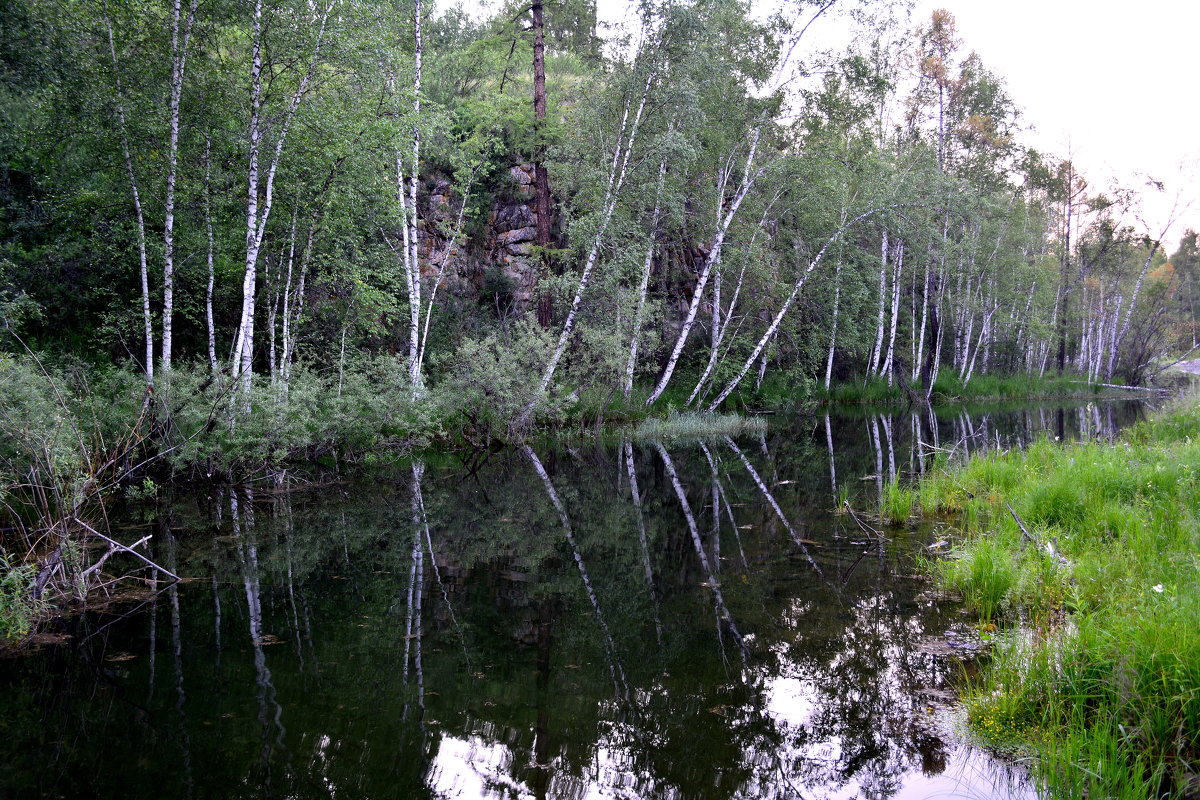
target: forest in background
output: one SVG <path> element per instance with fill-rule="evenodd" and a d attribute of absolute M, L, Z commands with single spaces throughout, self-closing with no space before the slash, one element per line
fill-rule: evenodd
<path fill-rule="evenodd" d="M 132 438 L 209 474 L 227 466 L 360 451 L 378 443 L 455 435 L 480 443 L 575 417 L 627 416 L 645 407 L 710 409 L 811 396 L 839 382 L 872 381 L 917 404 L 993 375 L 1137 384 L 1153 375 L 1164 354 L 1194 347 L 1199 248 L 1191 230 L 1170 259 L 1161 242 L 1171 232 L 1142 222 L 1137 193 L 1176 188 L 1092 186 L 1082 164 L 1022 147 L 1020 106 L 959 36 L 949 12 L 911 21 L 902 3 L 792 2 L 768 18 L 733 0 L 641 2 L 639 30 L 601 40 L 591 2 L 506 4 L 485 20 L 425 2 L 130 1 L 5 0 L 0 17 L 0 318 L 8 451 L 87 451 L 86 438 Z M 846 50 L 821 49 L 822 25 L 853 31 Z"/>

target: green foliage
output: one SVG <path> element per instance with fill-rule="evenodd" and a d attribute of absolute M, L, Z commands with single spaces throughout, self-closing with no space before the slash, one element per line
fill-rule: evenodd
<path fill-rule="evenodd" d="M 884 486 L 884 492 L 881 515 L 885 520 L 893 524 L 902 524 L 910 519 L 913 514 L 917 500 L 917 494 L 913 487 L 902 483 L 897 475 Z"/>
<path fill-rule="evenodd" d="M 13 563 L 7 554 L 0 552 L 0 642 L 9 642 L 22 638 L 30 632 L 34 621 L 41 610 L 41 605 L 30 597 L 30 590 L 35 574 L 35 567 L 30 564 Z"/>
<path fill-rule="evenodd" d="M 947 588 L 962 595 L 967 607 L 975 611 L 984 622 L 992 621 L 1010 602 L 1010 592 L 1017 583 L 1017 565 L 1006 547 L 988 537 L 981 537 L 968 548 L 959 549 L 950 559 L 939 564 L 938 572 L 939 578 Z"/>
<path fill-rule="evenodd" d="M 469 339 L 463 342 L 444 367 L 445 375 L 438 391 L 449 412 L 461 414 L 466 422 L 464 433 L 473 440 L 485 442 L 495 438 L 504 439 L 536 419 L 553 417 L 569 406 L 570 400 L 553 396 L 543 396 L 537 392 L 542 370 L 552 351 L 555 342 L 550 332 L 539 327 L 533 320 L 522 319 L 498 329 L 478 340 Z"/>
<path fill-rule="evenodd" d="M 250 412 L 245 414 L 229 388 L 211 380 L 203 369 L 179 370 L 173 373 L 166 392 L 183 401 L 173 409 L 173 424 L 181 441 L 165 457 L 175 471 L 241 475 L 296 462 L 359 462 L 371 452 L 418 446 L 441 434 L 431 401 L 412 401 L 405 365 L 395 357 L 353 360 L 342 373 L 320 373 L 302 365 L 295 369 L 286 392 L 282 384 L 255 380 L 250 391 Z"/>
<path fill-rule="evenodd" d="M 960 375 L 950 369 L 943 369 L 934 383 L 930 398 L 932 405 L 949 405 L 965 402 L 994 402 L 1093 397 L 1107 391 L 1102 387 L 1095 385 L 1080 377 L 1047 375 L 1039 378 L 1020 375 L 975 374 L 965 385 Z M 828 391 L 817 391 L 818 400 L 835 405 L 891 405 L 908 404 L 910 400 L 896 381 L 890 387 L 885 377 L 868 377 L 833 384 Z"/>

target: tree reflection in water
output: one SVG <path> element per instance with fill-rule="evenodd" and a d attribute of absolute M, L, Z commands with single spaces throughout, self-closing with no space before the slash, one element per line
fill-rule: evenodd
<path fill-rule="evenodd" d="M 1002 767 L 947 737 L 937 718 L 960 670 L 923 645 L 963 622 L 954 608 L 926 594 L 911 561 L 936 530 L 895 528 L 875 538 L 835 511 L 841 497 L 860 509 L 871 509 L 883 481 L 927 468 L 931 455 L 956 458 L 983 448 L 1020 446 L 1044 431 L 1109 436 L 1128 421 L 1129 409 L 1094 404 L 1065 410 L 838 417 L 778 424 L 763 441 L 595 445 L 501 451 L 470 473 L 445 464 L 414 462 L 393 475 L 317 491 L 284 477 L 272 488 L 233 488 L 163 502 L 155 509 L 157 553 L 191 579 L 122 620 L 94 613 L 71 621 L 71 642 L 6 665 L 0 697 L 0 781 L 8 796 L 184 797 L 616 797 L 675 798 L 1002 796 L 1023 791 Z M 154 691 L 156 667 L 170 668 L 172 689 Z"/>

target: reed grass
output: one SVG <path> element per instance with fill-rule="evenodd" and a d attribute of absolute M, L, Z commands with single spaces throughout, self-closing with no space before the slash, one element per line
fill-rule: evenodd
<path fill-rule="evenodd" d="M 951 557 L 930 566 L 938 583 L 958 593 L 981 618 L 1009 623 L 985 671 L 963 696 L 972 729 L 988 743 L 1000 747 L 1018 745 L 1038 753 L 1036 774 L 1047 797 L 1189 797 L 1200 788 L 1200 409 L 1193 404 L 1139 424 L 1115 444 L 1039 442 L 1024 452 L 982 456 L 924 479 L 914 492 L 923 513 L 956 514 L 963 534 Z"/>
<path fill-rule="evenodd" d="M 912 517 L 917 506 L 917 492 L 912 485 L 900 482 L 899 477 L 895 477 L 885 485 L 881 513 L 881 517 L 886 521 L 897 525 L 905 523 Z"/>
<path fill-rule="evenodd" d="M 670 413 L 665 417 L 646 417 L 632 431 L 634 438 L 660 440 L 700 439 L 724 436 L 762 435 L 767 431 L 767 423 L 764 418 L 729 414 L 684 411 Z"/>

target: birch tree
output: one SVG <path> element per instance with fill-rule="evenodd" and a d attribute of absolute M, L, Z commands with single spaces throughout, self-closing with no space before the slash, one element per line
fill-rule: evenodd
<path fill-rule="evenodd" d="M 171 24 L 171 79 L 169 95 L 169 130 L 167 152 L 167 171 L 164 201 L 164 231 L 163 235 L 164 253 L 162 345 L 162 366 L 165 373 L 171 369 L 173 343 L 175 223 L 175 200 L 178 166 L 180 123 L 180 108 L 189 43 L 199 0 L 193 0 L 188 8 L 186 18 L 181 22 L 181 0 L 173 0 Z"/>
<path fill-rule="evenodd" d="M 115 47 L 112 23 L 105 6 L 104 20 L 115 88 L 115 105 L 119 126 L 122 153 L 130 188 L 135 215 L 144 336 L 144 373 L 148 396 L 154 392 L 154 347 L 153 326 L 151 314 L 145 222 L 137 176 L 134 167 L 129 139 L 120 69 Z"/>
<path fill-rule="evenodd" d="M 319 10 L 315 39 L 305 72 L 301 75 L 279 120 L 274 147 L 270 150 L 264 175 L 260 162 L 264 133 L 264 32 L 262 0 L 255 0 L 251 20 L 249 152 L 247 162 L 247 206 L 245 232 L 245 260 L 240 321 L 235 339 L 232 372 L 236 376 L 243 398 L 243 409 L 248 412 L 249 392 L 253 372 L 255 304 L 259 255 L 274 200 L 275 179 L 290 127 L 306 95 L 319 64 L 328 20 L 338 0 L 328 0 Z"/>

